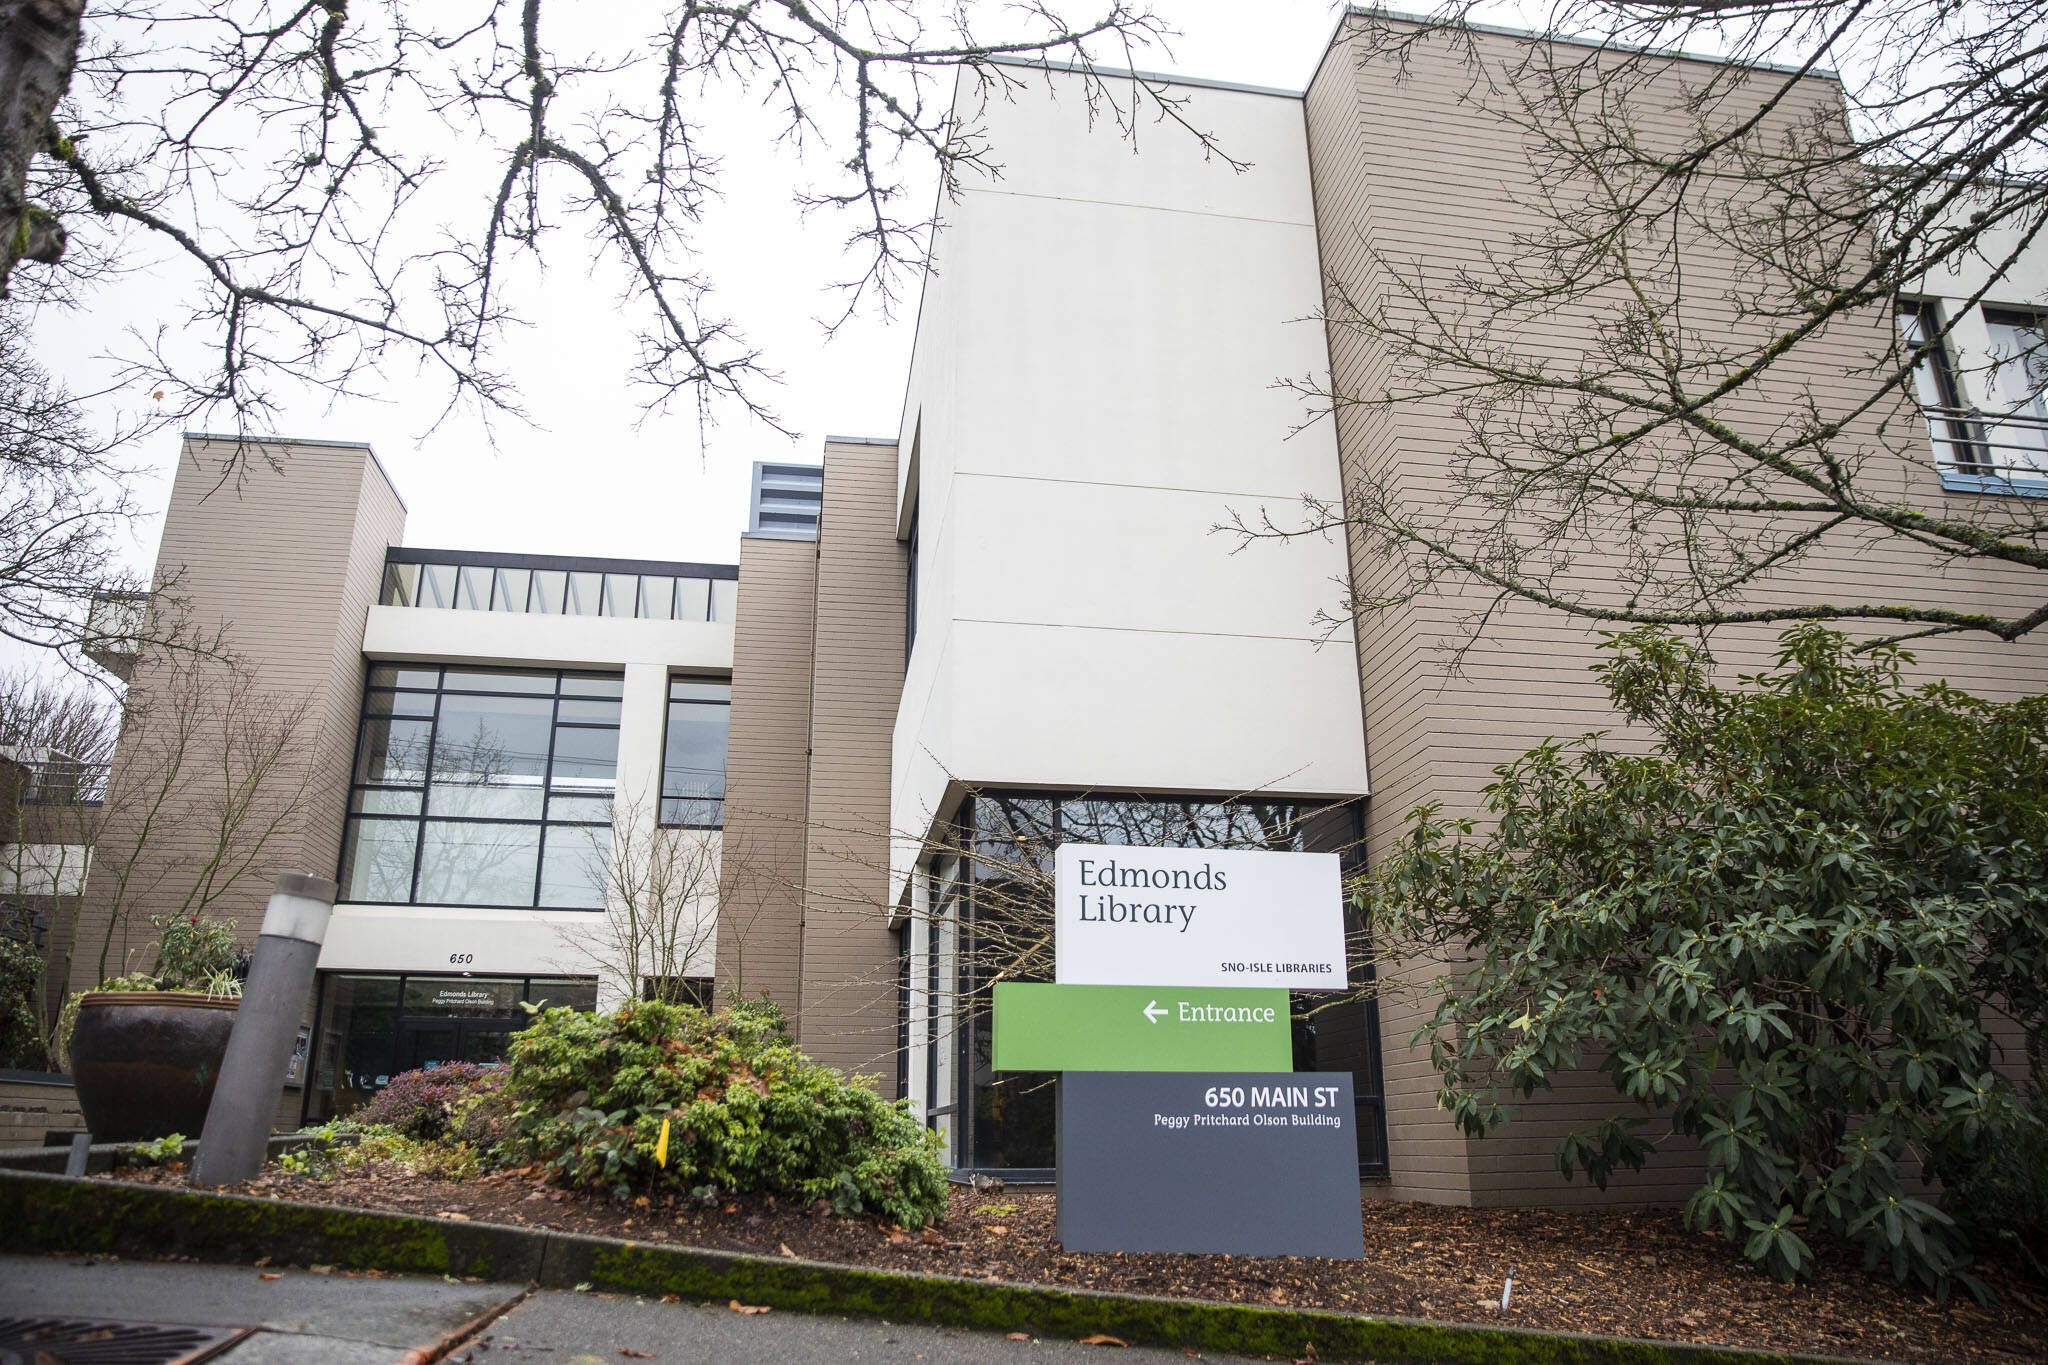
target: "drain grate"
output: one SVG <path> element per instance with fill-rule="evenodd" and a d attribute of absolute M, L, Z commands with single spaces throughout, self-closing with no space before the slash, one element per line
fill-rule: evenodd
<path fill-rule="evenodd" d="M 192 1365 L 208 1359 L 246 1335 L 249 1329 L 196 1327 L 51 1318 L 0 1317 L 0 1365 Z"/>

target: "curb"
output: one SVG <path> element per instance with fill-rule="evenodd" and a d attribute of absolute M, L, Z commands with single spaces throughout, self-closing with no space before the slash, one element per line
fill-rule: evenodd
<path fill-rule="evenodd" d="M 1292 1358 L 1313 1351 L 1325 1359 L 1362 1358 L 1405 1365 L 1815 1365 L 1844 1358 L 1788 1355 L 1734 1348 L 1234 1305 L 919 1274 L 618 1240 L 546 1230 L 0 1169 L 0 1251 L 190 1257 L 202 1261 L 247 1264 L 267 1255 L 275 1262 L 530 1282 L 536 1285 L 715 1301 L 734 1299 L 804 1313 L 822 1312 L 1068 1338 L 1103 1332 L 1131 1343 Z"/>

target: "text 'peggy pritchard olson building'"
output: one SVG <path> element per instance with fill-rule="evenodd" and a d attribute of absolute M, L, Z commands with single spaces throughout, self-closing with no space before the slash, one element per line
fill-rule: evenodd
<path fill-rule="evenodd" d="M 1524 150 L 1457 98 L 1469 70 L 1424 45 L 1399 84 L 1345 56 L 1350 15 L 1305 93 L 1177 82 L 1174 92 L 1229 159 L 1157 128 L 1130 142 L 1092 114 L 1075 74 L 1042 72 L 976 110 L 1001 177 L 969 177 L 934 243 L 899 432 L 887 439 L 827 439 L 821 466 L 761 465 L 738 564 L 603 561 L 406 547 L 403 505 L 366 447 L 312 441 L 282 446 L 238 488 L 216 485 L 229 444 L 188 436 L 161 552 L 195 613 L 222 621 L 267 688 L 307 698 L 305 738 L 285 766 L 294 804 L 261 870 L 335 873 L 343 887 L 307 1014 L 308 1064 L 284 1112 L 318 1119 L 359 1103 L 399 1070 L 448 1059 L 495 1059 L 530 1002 L 601 1004 L 678 975 L 708 996 L 773 995 L 814 1057 L 876 1075 L 944 1134 L 955 1166 L 1022 1176 L 1054 1163 L 1052 1093 L 1044 1078 L 993 1072 L 984 1004 L 992 977 L 1049 968 L 1022 925 L 1060 841 L 1335 850 L 1362 866 L 1423 800 L 1470 808 L 1493 766 L 1544 740 L 1613 723 L 1592 675 L 1595 635 L 1571 617 L 1509 606 L 1455 675 L 1442 652 L 1473 604 L 1454 587 L 1328 630 L 1315 619 L 1386 565 L 1340 535 L 1241 545 L 1211 528 L 1309 497 L 1335 503 L 1361 471 L 1422 496 L 1451 496 L 1442 465 L 1460 432 L 1428 407 L 1342 412 L 1317 424 L 1285 378 L 1358 389 L 1386 362 L 1364 339 L 1313 322 L 1329 291 L 1369 289 L 1373 260 L 1469 258 L 1515 227 L 1514 195 L 1531 175 Z M 1354 1073 L 1361 1172 L 1406 1197 L 1479 1202 L 1665 1198 L 1684 1181 L 1674 1162 L 1601 1195 L 1557 1181 L 1551 1149 L 1608 1082 L 1566 1078 L 1503 1137 L 1468 1141 L 1435 1109 L 1436 1073 L 1407 1041 L 1425 1004 L 1399 995 L 1298 1021 L 1296 1067 Z M 1954 354 L 1922 371 L 1930 408 L 1998 403 L 1960 393 L 2003 328 L 2040 329 L 2036 314 L 1996 306 L 2048 297 L 2048 260 L 2036 259 L 1976 300 L 1980 280 L 1934 285 L 1908 323 L 1967 307 Z M 1898 466 L 1937 499 L 2032 496 L 2048 490 L 2048 443 L 2021 413 L 1997 475 L 1932 444 Z M 1923 667 L 1991 697 L 2039 690 L 2044 651 L 1947 637 L 1923 646 Z M 691 911 L 665 957 L 621 958 L 608 910 L 658 881 Z M 1801 571 L 1903 580 L 1938 569 L 1888 552 Z M 2013 593 L 1992 569 L 1948 568 L 1948 591 L 1994 605 Z M 213 908 L 255 926 L 265 885 L 259 877 Z M 1706 292 L 1733 265 L 1705 252 L 1688 267 Z M 1761 658 L 1769 636 L 1729 633 L 1728 658 Z M 1483 36 L 1481 54 L 1507 62 L 1524 39 Z M 1870 346 L 1843 342 L 1840 365 L 1867 366 Z M 1835 87 L 1813 77 L 1804 95 L 1825 105 Z M 1569 348 L 1566 325 L 1530 347 Z"/>

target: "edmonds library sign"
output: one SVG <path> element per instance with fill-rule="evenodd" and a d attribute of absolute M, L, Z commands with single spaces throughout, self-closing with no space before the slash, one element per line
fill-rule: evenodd
<path fill-rule="evenodd" d="M 1350 1073 L 1293 1073 L 1289 990 L 1343 990 L 1347 983 L 1339 859 L 1328 854 L 1062 845 L 1055 856 L 1055 984 L 1000 983 L 994 990 L 994 1068 L 1060 1072 L 1058 1163 L 1060 1240 L 1070 1250 L 1362 1256 L 1354 1098 Z"/>

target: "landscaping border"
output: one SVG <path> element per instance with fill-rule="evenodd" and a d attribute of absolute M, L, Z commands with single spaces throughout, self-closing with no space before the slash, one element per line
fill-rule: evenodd
<path fill-rule="evenodd" d="M 1098 1333 L 1141 1344 L 1293 1358 L 1313 1350 L 1324 1359 L 1361 1358 L 1406 1365 L 1813 1365 L 1844 1360 L 1700 1345 L 1182 1300 L 902 1272 L 578 1235 L 547 1230 L 121 1182 L 0 1170 L 0 1250 L 18 1253 L 82 1253 L 144 1257 L 181 1256 L 209 1262 L 331 1265 L 338 1268 L 463 1276 L 702 1301 L 736 1300 L 778 1308 L 1072 1338 Z"/>

